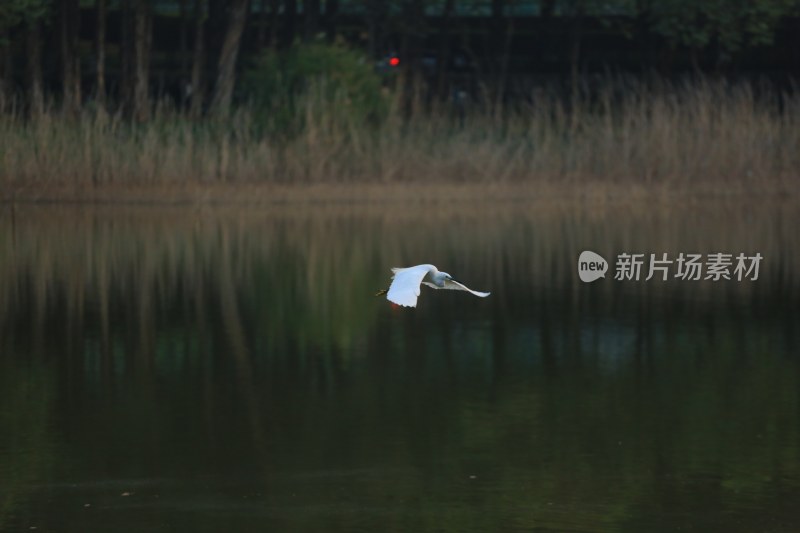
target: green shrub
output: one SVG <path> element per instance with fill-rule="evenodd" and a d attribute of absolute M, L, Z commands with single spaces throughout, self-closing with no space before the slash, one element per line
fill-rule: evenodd
<path fill-rule="evenodd" d="M 380 79 L 367 59 L 357 52 L 339 44 L 312 43 L 297 45 L 282 53 L 268 52 L 259 57 L 251 68 L 246 71 L 242 85 L 243 96 L 253 107 L 257 125 L 265 133 L 292 135 L 298 133 L 312 121 L 333 121 L 340 125 L 342 121 L 364 123 L 379 121 L 386 113 L 387 103 L 382 94 Z"/>

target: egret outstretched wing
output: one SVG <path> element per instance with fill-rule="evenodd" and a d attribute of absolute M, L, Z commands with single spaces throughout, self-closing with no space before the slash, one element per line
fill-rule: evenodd
<path fill-rule="evenodd" d="M 481 292 L 470 289 L 461 283 L 451 279 L 449 280 L 445 280 L 444 287 L 439 287 L 433 283 L 427 282 L 422 282 L 426 285 L 431 287 L 435 289 L 440 289 L 459 290 L 468 292 L 476 296 L 481 297 L 486 297 L 490 295 L 490 292 Z"/>
<path fill-rule="evenodd" d="M 433 269 L 436 269 L 431 265 L 417 265 L 417 266 L 401 269 L 392 269 L 394 273 L 393 280 L 388 291 L 387 298 L 390 301 L 399 305 L 409 307 L 416 307 L 417 299 L 420 293 L 420 285 L 424 277 Z"/>
<path fill-rule="evenodd" d="M 486 297 L 490 295 L 490 292 L 485 292 L 475 291 L 467 287 L 461 283 L 457 281 L 451 279 L 445 281 L 445 289 L 460 290 L 466 291 L 476 296 L 481 297 Z"/>

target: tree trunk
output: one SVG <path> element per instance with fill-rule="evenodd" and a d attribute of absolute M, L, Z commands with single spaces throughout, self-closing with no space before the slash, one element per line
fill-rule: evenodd
<path fill-rule="evenodd" d="M 491 30 L 492 34 L 490 39 L 491 43 L 493 58 L 496 61 L 499 57 L 503 41 L 504 26 L 503 22 L 506 0 L 491 0 Z"/>
<path fill-rule="evenodd" d="M 270 24 L 269 22 L 270 30 L 270 47 L 273 51 L 277 51 L 279 43 L 279 33 L 278 29 L 279 25 L 279 18 L 280 0 L 270 0 Z"/>
<path fill-rule="evenodd" d="M 568 14 L 570 18 L 569 41 L 569 47 L 568 51 L 569 57 L 569 79 L 572 103 L 576 105 L 578 100 L 580 89 L 580 59 L 585 17 L 587 6 L 587 0 L 574 0 L 570 5 L 570 10 Z"/>
<path fill-rule="evenodd" d="M 132 2 L 135 0 L 122 0 L 121 37 L 121 65 L 120 88 L 120 102 L 127 113 L 131 111 L 133 96 L 133 81 L 134 77 L 133 72 L 134 55 L 133 34 L 133 15 Z"/>
<path fill-rule="evenodd" d="M 579 90 L 580 64 L 580 56 L 583 28 L 583 15 L 581 11 L 576 15 L 572 25 L 572 29 L 570 33 L 570 53 L 569 57 L 570 73 L 570 79 L 571 91 L 573 102 L 577 102 Z"/>
<path fill-rule="evenodd" d="M 297 6 L 297 0 L 284 0 L 284 11 L 283 36 L 283 42 L 287 47 L 291 47 L 294 42 L 296 30 Z"/>
<path fill-rule="evenodd" d="M 492 0 L 492 30 L 491 43 L 493 68 L 495 79 L 495 106 L 499 107 L 502 103 L 505 96 L 506 87 L 513 26 L 513 17 L 509 16 L 505 17 L 505 9 L 507 4 L 507 0 Z"/>
<path fill-rule="evenodd" d="M 44 111 L 42 72 L 42 50 L 40 24 L 39 20 L 34 19 L 29 22 L 27 33 L 27 71 L 28 77 L 30 114 L 33 116 L 39 116 Z"/>
<path fill-rule="evenodd" d="M 185 82 L 188 74 L 188 37 L 189 15 L 187 3 L 187 0 L 180 0 L 179 5 L 180 22 L 179 39 L 179 78 L 182 84 Z"/>
<path fill-rule="evenodd" d="M 304 42 L 309 42 L 313 40 L 318 32 L 320 11 L 320 0 L 306 0 L 303 7 L 304 11 L 304 33 L 303 38 Z"/>
<path fill-rule="evenodd" d="M 506 19 L 505 37 L 501 55 L 498 92 L 498 104 L 502 103 L 508 88 L 510 58 L 512 47 L 512 42 L 514 34 L 514 17 L 509 15 Z"/>
<path fill-rule="evenodd" d="M 503 83 L 501 79 L 502 75 L 499 68 L 503 61 L 503 53 L 505 37 L 504 10 L 506 4 L 506 0 L 492 0 L 491 5 L 491 21 L 490 25 L 491 29 L 490 41 L 490 55 L 488 59 L 491 65 L 489 71 L 494 79 L 494 88 L 495 102 L 502 100 Z"/>
<path fill-rule="evenodd" d="M 443 10 L 441 21 L 439 40 L 439 49 L 437 57 L 437 93 L 440 98 L 445 98 L 447 93 L 447 77 L 448 67 L 450 60 L 450 41 L 449 30 L 450 24 L 455 7 L 455 0 L 446 0 Z"/>
<path fill-rule="evenodd" d="M 369 58 L 373 60 L 378 59 L 378 21 L 379 19 L 375 0 L 372 0 L 367 8 L 367 14 L 366 14 L 368 30 L 368 50 Z"/>
<path fill-rule="evenodd" d="M 8 32 L 0 32 L 0 112 L 4 112 L 11 95 L 13 58 L 12 57 L 11 48 L 8 37 Z"/>
<path fill-rule="evenodd" d="M 217 77 L 211 107 L 214 112 L 223 116 L 227 115 L 231 102 L 235 80 L 235 70 L 237 57 L 246 20 L 248 0 L 233 0 L 230 8 L 228 25 L 219 59 Z"/>
<path fill-rule="evenodd" d="M 326 11 L 325 16 L 327 29 L 326 32 L 327 40 L 332 43 L 336 41 L 337 33 L 337 23 L 339 7 L 339 0 L 328 0 L 326 4 Z"/>
<path fill-rule="evenodd" d="M 253 15 L 257 22 L 257 37 L 256 39 L 258 50 L 262 50 L 266 47 L 267 41 L 267 28 L 269 24 L 268 11 L 268 6 L 269 0 L 263 0 L 258 4 L 260 10 L 257 15 Z M 255 9 L 256 3 L 255 0 L 252 4 L 253 11 Z"/>
<path fill-rule="evenodd" d="M 422 69 L 423 43 L 426 29 L 424 25 L 424 0 L 411 0 L 404 3 L 401 13 L 400 62 L 401 73 L 398 82 L 402 92 L 402 106 L 407 117 L 412 117 L 423 111 L 432 88 L 424 82 L 431 81 L 426 78 Z M 382 49 L 380 54 L 384 53 Z"/>
<path fill-rule="evenodd" d="M 369 57 L 374 60 L 383 56 L 387 51 L 385 48 L 386 28 L 389 15 L 389 9 L 388 0 L 366 0 L 365 10 L 366 22 L 368 29 L 368 49 Z"/>
<path fill-rule="evenodd" d="M 650 30 L 654 14 L 650 10 L 649 3 L 642 0 L 636 1 L 636 14 L 634 30 L 634 46 L 638 46 L 643 47 L 644 51 L 640 56 L 639 69 L 643 72 L 652 69 L 654 64 L 659 69 L 663 67 L 658 52 L 659 47 Z"/>
<path fill-rule="evenodd" d="M 409 79 L 413 78 L 420 73 L 420 65 L 423 53 L 425 30 L 425 6 L 423 0 L 411 0 L 404 5 L 403 18 L 402 53 L 405 58 L 405 64 L 408 71 L 414 74 Z"/>
<path fill-rule="evenodd" d="M 96 85 L 95 96 L 98 105 L 102 107 L 105 105 L 106 94 L 105 81 L 105 60 L 106 44 L 105 46 L 106 33 L 107 0 L 97 0 L 97 21 L 96 44 Z"/>
<path fill-rule="evenodd" d="M 208 0 L 208 13 L 205 30 L 206 36 L 206 47 L 208 51 L 217 51 L 222 49 L 225 33 L 227 30 L 228 15 L 229 11 L 226 0 Z M 219 57 L 209 58 L 209 63 L 205 68 L 216 67 L 216 61 Z"/>
<path fill-rule="evenodd" d="M 191 81 L 191 108 L 190 113 L 193 118 L 198 118 L 202 112 L 203 98 L 204 94 L 203 85 L 203 75 L 205 63 L 204 26 L 205 15 L 204 8 L 204 0 L 195 0 L 195 10 L 194 14 L 195 20 L 194 45 Z"/>
<path fill-rule="evenodd" d="M 142 122 L 148 120 L 150 115 L 149 92 L 149 51 L 151 40 L 150 34 L 151 26 L 148 0 L 136 0 L 134 11 L 134 64 L 133 115 L 136 120 Z"/>
<path fill-rule="evenodd" d="M 80 90 L 80 65 L 77 47 L 78 40 L 79 10 L 78 0 L 61 0 L 60 11 L 61 26 L 62 70 L 63 106 L 65 111 L 69 114 L 77 113 L 80 106 L 81 95 Z"/>

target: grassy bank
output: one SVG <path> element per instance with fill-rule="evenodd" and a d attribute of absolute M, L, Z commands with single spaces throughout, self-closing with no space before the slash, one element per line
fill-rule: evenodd
<path fill-rule="evenodd" d="M 758 97 L 749 86 L 702 82 L 689 85 L 647 87 L 610 85 L 597 96 L 570 105 L 557 95 L 542 92 L 523 105 L 492 112 L 472 105 L 461 115 L 450 109 L 429 109 L 392 102 L 387 117 L 378 124 L 357 120 L 340 111 L 348 102 L 326 102 L 323 98 L 307 97 L 297 108 L 295 135 L 284 136 L 247 109 L 240 109 L 226 123 L 212 120 L 194 121 L 176 111 L 160 108 L 151 122 L 133 125 L 116 114 L 85 112 L 78 118 L 68 118 L 53 110 L 33 119 L 12 111 L 0 115 L 0 177 L 5 197 L 28 198 L 91 197 L 93 191 L 101 191 L 104 198 L 131 191 L 215 191 L 233 184 L 267 191 L 303 186 L 318 187 L 396 185 L 424 182 L 432 186 L 468 185 L 478 190 L 487 185 L 515 190 L 632 190 L 748 192 L 792 192 L 800 169 L 800 95 L 781 98 Z"/>

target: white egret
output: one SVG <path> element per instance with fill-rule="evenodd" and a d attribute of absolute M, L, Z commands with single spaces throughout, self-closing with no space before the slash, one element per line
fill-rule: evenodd
<path fill-rule="evenodd" d="M 420 294 L 421 283 L 436 289 L 445 289 L 466 291 L 478 297 L 487 297 L 491 293 L 474 291 L 452 278 L 448 273 L 439 271 L 433 264 L 423 264 L 406 268 L 392 268 L 393 280 L 389 288 L 378 292 L 376 296 L 387 294 L 387 300 L 399 305 L 409 307 L 416 307 L 417 299 Z"/>

